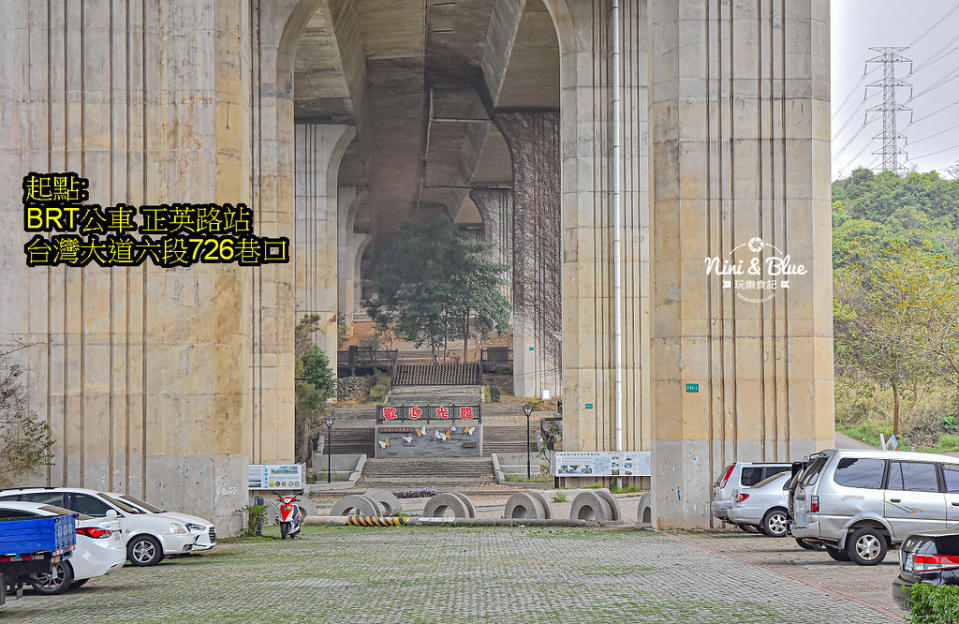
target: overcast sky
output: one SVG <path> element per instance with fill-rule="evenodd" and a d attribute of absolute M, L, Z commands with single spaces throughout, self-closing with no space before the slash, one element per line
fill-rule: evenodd
<path fill-rule="evenodd" d="M 864 61 L 879 54 L 868 48 L 883 46 L 910 46 L 901 54 L 913 61 L 913 74 L 909 75 L 909 63 L 896 63 L 896 76 L 912 84 L 913 99 L 909 101 L 910 87 L 898 87 L 897 92 L 898 103 L 912 108 L 914 112 L 901 112 L 898 116 L 899 133 L 905 137 L 906 165 L 919 171 L 940 170 L 959 161 L 959 0 L 832 0 L 831 44 L 833 177 L 846 176 L 857 166 L 879 167 L 880 140 L 872 138 L 881 133 L 881 112 L 871 112 L 864 118 L 865 109 L 882 104 L 882 87 L 865 88 L 866 84 L 881 80 L 883 71 L 880 63 L 871 63 L 865 68 L 869 73 L 863 79 Z"/>

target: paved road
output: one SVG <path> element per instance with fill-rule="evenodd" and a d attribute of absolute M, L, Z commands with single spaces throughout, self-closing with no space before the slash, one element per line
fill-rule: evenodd
<path fill-rule="evenodd" d="M 167 560 L 156 568 L 125 568 L 68 596 L 54 598 L 28 597 L 4 607 L 4 621 L 48 624 L 86 622 L 130 623 L 261 622 L 443 622 L 447 623 L 502 622 L 684 622 L 817 624 L 828 620 L 845 624 L 896 622 L 896 617 L 755 564 L 719 553 L 713 547 L 720 542 L 714 535 L 672 535 L 638 531 L 592 531 L 552 528 L 400 528 L 308 527 L 304 538 L 294 541 L 266 540 L 228 545 L 179 561 Z"/>

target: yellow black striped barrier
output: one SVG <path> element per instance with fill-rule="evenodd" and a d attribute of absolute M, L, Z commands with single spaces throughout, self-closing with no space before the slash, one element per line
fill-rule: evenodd
<path fill-rule="evenodd" d="M 346 524 L 354 526 L 380 527 L 405 525 L 407 522 L 407 517 L 389 517 L 377 516 L 351 515 L 346 518 Z"/>

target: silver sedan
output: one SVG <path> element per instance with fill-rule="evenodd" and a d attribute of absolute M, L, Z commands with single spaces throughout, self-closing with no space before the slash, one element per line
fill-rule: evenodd
<path fill-rule="evenodd" d="M 742 488 L 735 492 L 727 512 L 729 521 L 737 524 L 755 526 L 771 537 L 784 537 L 787 533 L 788 515 L 787 506 L 788 486 L 791 476 L 788 471 L 771 476 L 751 487 Z"/>

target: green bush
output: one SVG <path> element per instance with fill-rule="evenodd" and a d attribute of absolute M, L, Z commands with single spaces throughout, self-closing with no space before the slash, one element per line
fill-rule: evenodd
<path fill-rule="evenodd" d="M 266 505 L 249 505 L 244 508 L 248 513 L 248 521 L 245 535 L 250 536 L 258 535 L 258 528 L 262 526 L 266 520 Z"/>
<path fill-rule="evenodd" d="M 959 447 L 959 435 L 942 434 L 940 438 L 940 445 L 944 447 Z"/>
<path fill-rule="evenodd" d="M 911 610 L 911 621 L 915 624 L 942 624 L 959 622 L 959 586 L 936 586 L 925 583 L 915 583 L 908 591 L 908 604 Z"/>
<path fill-rule="evenodd" d="M 381 384 L 376 384 L 371 388 L 370 393 L 370 398 L 376 401 L 380 401 L 384 400 L 386 396 L 388 391 L 388 386 Z"/>

